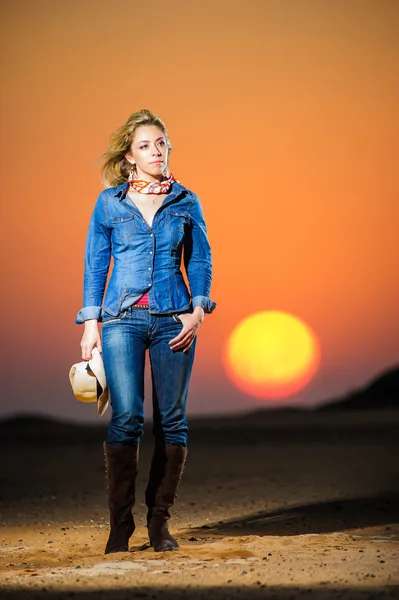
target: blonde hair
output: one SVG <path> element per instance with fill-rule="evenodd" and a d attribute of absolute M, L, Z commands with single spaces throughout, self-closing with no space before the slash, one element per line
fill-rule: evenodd
<path fill-rule="evenodd" d="M 129 174 L 132 168 L 132 164 L 125 158 L 125 154 L 129 152 L 133 140 L 138 127 L 142 125 L 155 125 L 161 129 L 165 137 L 169 152 L 170 153 L 172 148 L 164 122 L 156 115 L 148 109 L 143 109 L 132 114 L 122 126 L 121 126 L 111 135 L 108 150 L 101 156 L 104 160 L 101 173 L 103 182 L 106 187 L 113 187 L 121 184 L 128 180 Z M 168 168 L 166 173 L 169 174 Z"/>

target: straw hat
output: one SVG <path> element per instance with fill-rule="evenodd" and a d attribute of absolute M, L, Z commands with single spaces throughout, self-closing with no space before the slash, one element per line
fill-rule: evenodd
<path fill-rule="evenodd" d="M 109 400 L 109 394 L 102 357 L 98 349 L 95 346 L 92 350 L 92 358 L 87 361 L 83 361 L 75 364 L 70 368 L 69 377 L 73 392 L 77 400 L 83 402 L 97 402 L 97 406 L 100 417 L 104 413 L 108 406 Z"/>

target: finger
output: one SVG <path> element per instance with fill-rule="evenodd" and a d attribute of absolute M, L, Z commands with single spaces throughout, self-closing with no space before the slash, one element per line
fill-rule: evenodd
<path fill-rule="evenodd" d="M 173 338 L 169 341 L 169 344 L 172 345 L 175 343 L 179 342 L 181 340 L 186 336 L 187 332 L 187 331 L 184 326 L 177 336 Z"/>
<path fill-rule="evenodd" d="M 194 338 L 194 335 L 190 334 L 190 331 L 187 336 L 186 336 L 179 342 L 171 347 L 172 350 L 178 350 L 182 349 L 184 350 L 191 345 L 192 342 Z M 189 343 L 188 347 L 187 343 Z"/>
<path fill-rule="evenodd" d="M 92 359 L 92 348 L 91 346 L 83 345 L 82 348 L 82 359 L 84 360 L 88 360 Z"/>
<path fill-rule="evenodd" d="M 171 350 L 180 350 L 184 348 L 187 343 L 188 340 L 186 338 L 181 341 L 175 344 L 170 346 Z"/>
<path fill-rule="evenodd" d="M 173 350 L 180 350 L 184 348 L 187 343 L 187 339 L 182 340 L 182 341 L 170 346 L 170 349 Z"/>
<path fill-rule="evenodd" d="M 194 337 L 196 336 L 194 336 L 191 341 L 188 345 L 189 346 L 185 347 L 183 351 L 186 352 L 187 352 L 192 345 L 194 341 Z"/>
<path fill-rule="evenodd" d="M 184 349 L 183 351 L 185 352 L 188 351 L 191 346 L 192 346 L 194 339 L 195 335 L 192 339 L 191 343 L 185 348 Z"/>
<path fill-rule="evenodd" d="M 179 335 L 172 339 L 169 343 L 171 347 L 173 347 L 179 344 L 181 345 L 182 341 L 184 343 L 189 337 L 191 332 L 188 330 L 183 329 L 179 334 Z"/>

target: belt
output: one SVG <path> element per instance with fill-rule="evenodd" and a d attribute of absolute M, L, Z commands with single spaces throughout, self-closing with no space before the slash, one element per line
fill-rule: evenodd
<path fill-rule="evenodd" d="M 135 304 L 131 306 L 133 307 L 131 308 L 143 308 L 147 309 L 150 308 L 149 304 Z"/>

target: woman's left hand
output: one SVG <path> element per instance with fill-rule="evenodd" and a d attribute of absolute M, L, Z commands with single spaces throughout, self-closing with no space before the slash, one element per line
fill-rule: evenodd
<path fill-rule="evenodd" d="M 183 327 L 179 334 L 174 338 L 169 341 L 169 345 L 172 350 L 181 350 L 186 351 L 191 346 L 198 331 L 204 319 L 204 311 L 202 307 L 196 307 L 193 313 L 182 313 L 177 316 L 182 321 Z"/>

